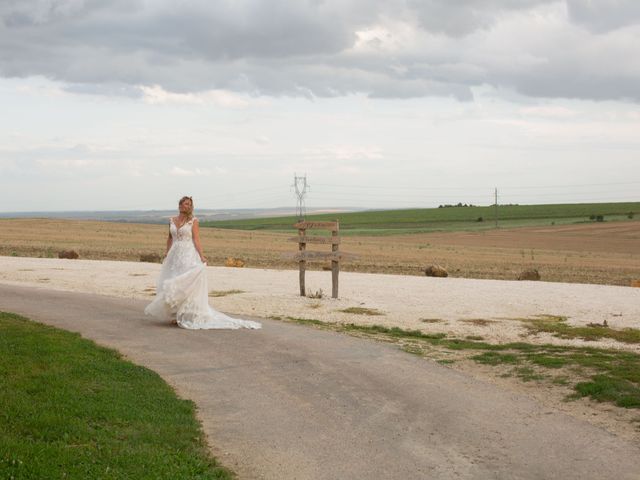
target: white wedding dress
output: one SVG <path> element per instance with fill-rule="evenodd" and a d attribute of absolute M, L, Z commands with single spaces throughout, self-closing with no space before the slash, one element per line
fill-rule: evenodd
<path fill-rule="evenodd" d="M 172 217 L 170 221 L 170 232 L 173 242 L 162 264 L 161 270 L 156 286 L 156 297 L 144 310 L 145 314 L 169 321 L 176 321 L 178 326 L 188 329 L 216 329 L 261 328 L 261 323 L 252 321 L 237 319 L 231 317 L 210 307 L 208 301 L 208 285 L 206 273 L 206 264 L 202 262 L 193 242 L 192 231 L 194 217 L 179 228 L 175 224 Z"/>

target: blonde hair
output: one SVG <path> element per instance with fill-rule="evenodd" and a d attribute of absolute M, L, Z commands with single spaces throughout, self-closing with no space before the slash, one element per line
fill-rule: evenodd
<path fill-rule="evenodd" d="M 188 196 L 184 196 L 179 200 L 179 205 L 181 205 L 186 201 L 188 200 L 190 202 L 191 206 L 190 210 L 186 213 L 187 217 L 187 221 L 190 221 L 193 217 L 193 201 L 192 197 Z"/>

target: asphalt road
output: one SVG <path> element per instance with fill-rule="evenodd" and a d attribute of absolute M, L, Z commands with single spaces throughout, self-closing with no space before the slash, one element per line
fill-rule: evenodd
<path fill-rule="evenodd" d="M 640 447 L 568 415 L 549 410 L 526 396 L 504 391 L 433 362 L 403 352 L 392 345 L 265 319 L 261 330 L 228 330 L 188 331 L 149 319 L 143 313 L 144 301 L 5 285 L 0 284 L 0 310 L 21 314 L 38 321 L 77 332 L 105 346 L 116 348 L 134 362 L 155 370 L 174 387 L 180 396 L 194 400 L 213 453 L 243 479 L 511 479 L 640 479 Z"/>

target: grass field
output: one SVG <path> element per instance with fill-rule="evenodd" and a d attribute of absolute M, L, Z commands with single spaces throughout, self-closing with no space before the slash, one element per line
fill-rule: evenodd
<path fill-rule="evenodd" d="M 0 311 L 0 478 L 5 479 L 152 479 L 234 479 L 230 472 L 219 466 L 209 454 L 191 402 L 179 399 L 168 385 L 154 372 L 123 360 L 116 351 L 100 347 L 76 334 L 29 321 L 17 315 Z"/>
<path fill-rule="evenodd" d="M 499 205 L 497 209 L 491 206 L 481 207 L 455 207 L 420 209 L 369 211 L 360 212 L 308 215 L 306 220 L 315 221 L 340 221 L 341 235 L 387 235 L 441 231 L 484 230 L 495 228 L 496 213 L 500 228 L 509 228 L 529 226 L 572 224 L 597 221 L 598 216 L 602 216 L 602 221 L 622 221 L 632 219 L 640 213 L 640 202 L 629 203 L 573 204 L 547 205 Z M 281 217 L 203 222 L 203 226 L 247 230 L 291 231 L 291 227 L 296 221 L 296 217 Z"/>

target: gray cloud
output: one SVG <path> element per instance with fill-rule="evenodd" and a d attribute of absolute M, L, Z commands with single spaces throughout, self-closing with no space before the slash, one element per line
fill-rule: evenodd
<path fill-rule="evenodd" d="M 408 0 L 408 4 L 419 19 L 422 26 L 431 32 L 438 32 L 454 36 L 466 35 L 479 29 L 489 28 L 497 22 L 502 15 L 511 11 L 527 10 L 540 5 L 552 3 L 557 0 L 458 0 L 454 1 L 432 0 Z"/>
<path fill-rule="evenodd" d="M 582 0 L 420 0 L 344 0 L 272 1 L 244 0 L 210 1 L 74 0 L 12 0 L 0 3 L 0 75 L 13 78 L 40 74 L 63 83 L 67 92 L 139 96 L 139 85 L 158 85 L 173 92 L 195 92 L 218 88 L 257 95 L 325 97 L 362 93 L 379 98 L 407 98 L 425 96 L 449 96 L 470 101 L 473 87 L 485 84 L 516 90 L 528 96 L 640 100 L 640 57 L 639 52 L 640 4 L 634 0 L 612 0 L 597 2 Z"/>
<path fill-rule="evenodd" d="M 640 22 L 640 3 L 636 0 L 567 0 L 567 6 L 569 15 L 572 21 L 578 24 L 582 25 L 595 32 L 606 32 L 627 26 L 638 25 Z"/>

